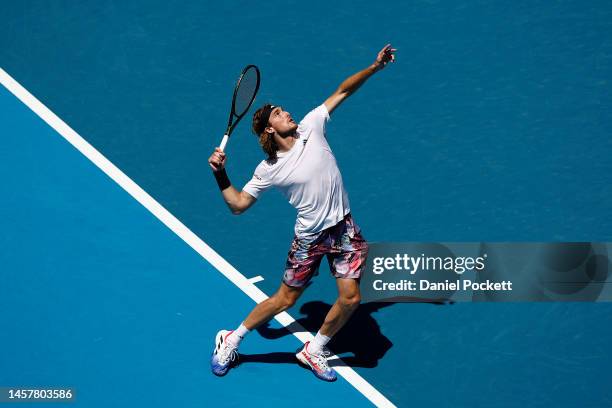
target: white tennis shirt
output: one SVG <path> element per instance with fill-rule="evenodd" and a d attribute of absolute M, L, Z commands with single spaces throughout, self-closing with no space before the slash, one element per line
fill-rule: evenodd
<path fill-rule="evenodd" d="M 325 128 L 330 118 L 326 106 L 322 104 L 307 114 L 298 125 L 296 142 L 288 152 L 277 152 L 278 160 L 272 164 L 264 160 L 256 167 L 252 178 L 242 189 L 255 198 L 271 187 L 277 188 L 298 211 L 295 227 L 295 235 L 300 236 L 316 233 L 335 225 L 345 217 L 350 211 L 349 201 L 336 160 L 326 139 Z"/>

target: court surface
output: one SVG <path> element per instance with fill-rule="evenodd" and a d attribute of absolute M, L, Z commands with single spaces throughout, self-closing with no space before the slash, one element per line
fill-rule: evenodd
<path fill-rule="evenodd" d="M 262 87 L 256 103 L 279 102 L 297 119 L 322 102 L 346 76 L 368 65 L 386 41 L 399 48 L 397 63 L 375 76 L 334 113 L 327 132 L 348 189 L 353 215 L 369 241 L 612 241 L 611 138 L 612 9 L 606 2 L 507 3 L 464 2 L 450 5 L 430 1 L 372 6 L 365 2 L 264 3 L 245 11 L 246 1 L 218 4 L 137 2 L 121 3 L 22 2 L 5 6 L 0 17 L 0 67 L 202 241 L 246 277 L 264 277 L 254 287 L 269 296 L 278 287 L 296 213 L 277 192 L 268 193 L 244 215 L 232 217 L 222 201 L 206 160 L 224 132 L 233 84 L 244 64 L 256 63 L 262 71 Z M 77 389 L 76 406 L 200 406 L 204 404 L 292 406 L 372 405 L 352 382 L 323 383 L 293 362 L 292 353 L 302 344 L 276 321 L 249 336 L 241 348 L 244 363 L 221 380 L 209 374 L 208 360 L 217 329 L 236 327 L 255 303 L 247 294 L 72 145 L 4 86 L 0 88 L 0 168 L 5 177 L 1 185 L 0 318 L 0 386 L 70 386 Z M 612 406 L 609 378 L 612 304 L 488 304 L 364 304 L 331 346 L 359 376 L 396 406 Z M 289 315 L 314 333 L 335 296 L 335 285 L 325 266 Z M 228 145 L 228 174 L 238 188 L 247 181 L 263 154 L 243 122 Z"/>

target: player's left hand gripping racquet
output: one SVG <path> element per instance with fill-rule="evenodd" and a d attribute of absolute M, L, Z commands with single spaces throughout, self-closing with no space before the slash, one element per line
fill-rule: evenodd
<path fill-rule="evenodd" d="M 234 90 L 231 110 L 227 129 L 220 145 L 220 150 L 224 151 L 226 145 L 233 130 L 249 109 L 253 102 L 258 91 L 260 83 L 260 73 L 258 68 L 254 65 L 249 65 L 244 68 Z"/>

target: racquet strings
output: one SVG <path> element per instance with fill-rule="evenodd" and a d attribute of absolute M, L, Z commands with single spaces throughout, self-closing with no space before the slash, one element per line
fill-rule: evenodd
<path fill-rule="evenodd" d="M 258 74 L 255 67 L 250 67 L 244 74 L 241 79 L 236 92 L 236 96 L 234 106 L 234 114 L 239 117 L 245 114 L 254 98 L 257 89 L 258 79 Z"/>

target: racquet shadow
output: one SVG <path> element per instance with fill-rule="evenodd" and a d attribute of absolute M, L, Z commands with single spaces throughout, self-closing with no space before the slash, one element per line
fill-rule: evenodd
<path fill-rule="evenodd" d="M 397 303 L 383 302 L 373 302 L 360 305 L 342 329 L 333 337 L 328 346 L 331 351 L 343 360 L 342 361 L 330 360 L 328 365 L 333 366 L 347 365 L 352 367 L 375 368 L 380 360 L 394 344 L 382 333 L 379 323 L 373 318 L 372 314 Z M 265 339 L 276 339 L 305 330 L 316 334 L 332 305 L 319 301 L 312 301 L 301 306 L 300 311 L 304 316 L 285 328 L 273 328 L 267 323 L 257 328 L 258 333 Z M 297 363 L 295 355 L 296 351 L 291 352 L 277 352 L 262 354 L 240 354 L 239 364 L 252 363 L 282 363 L 293 364 Z M 439 305 L 449 304 L 446 302 L 429 301 L 425 300 L 421 302 Z"/>

